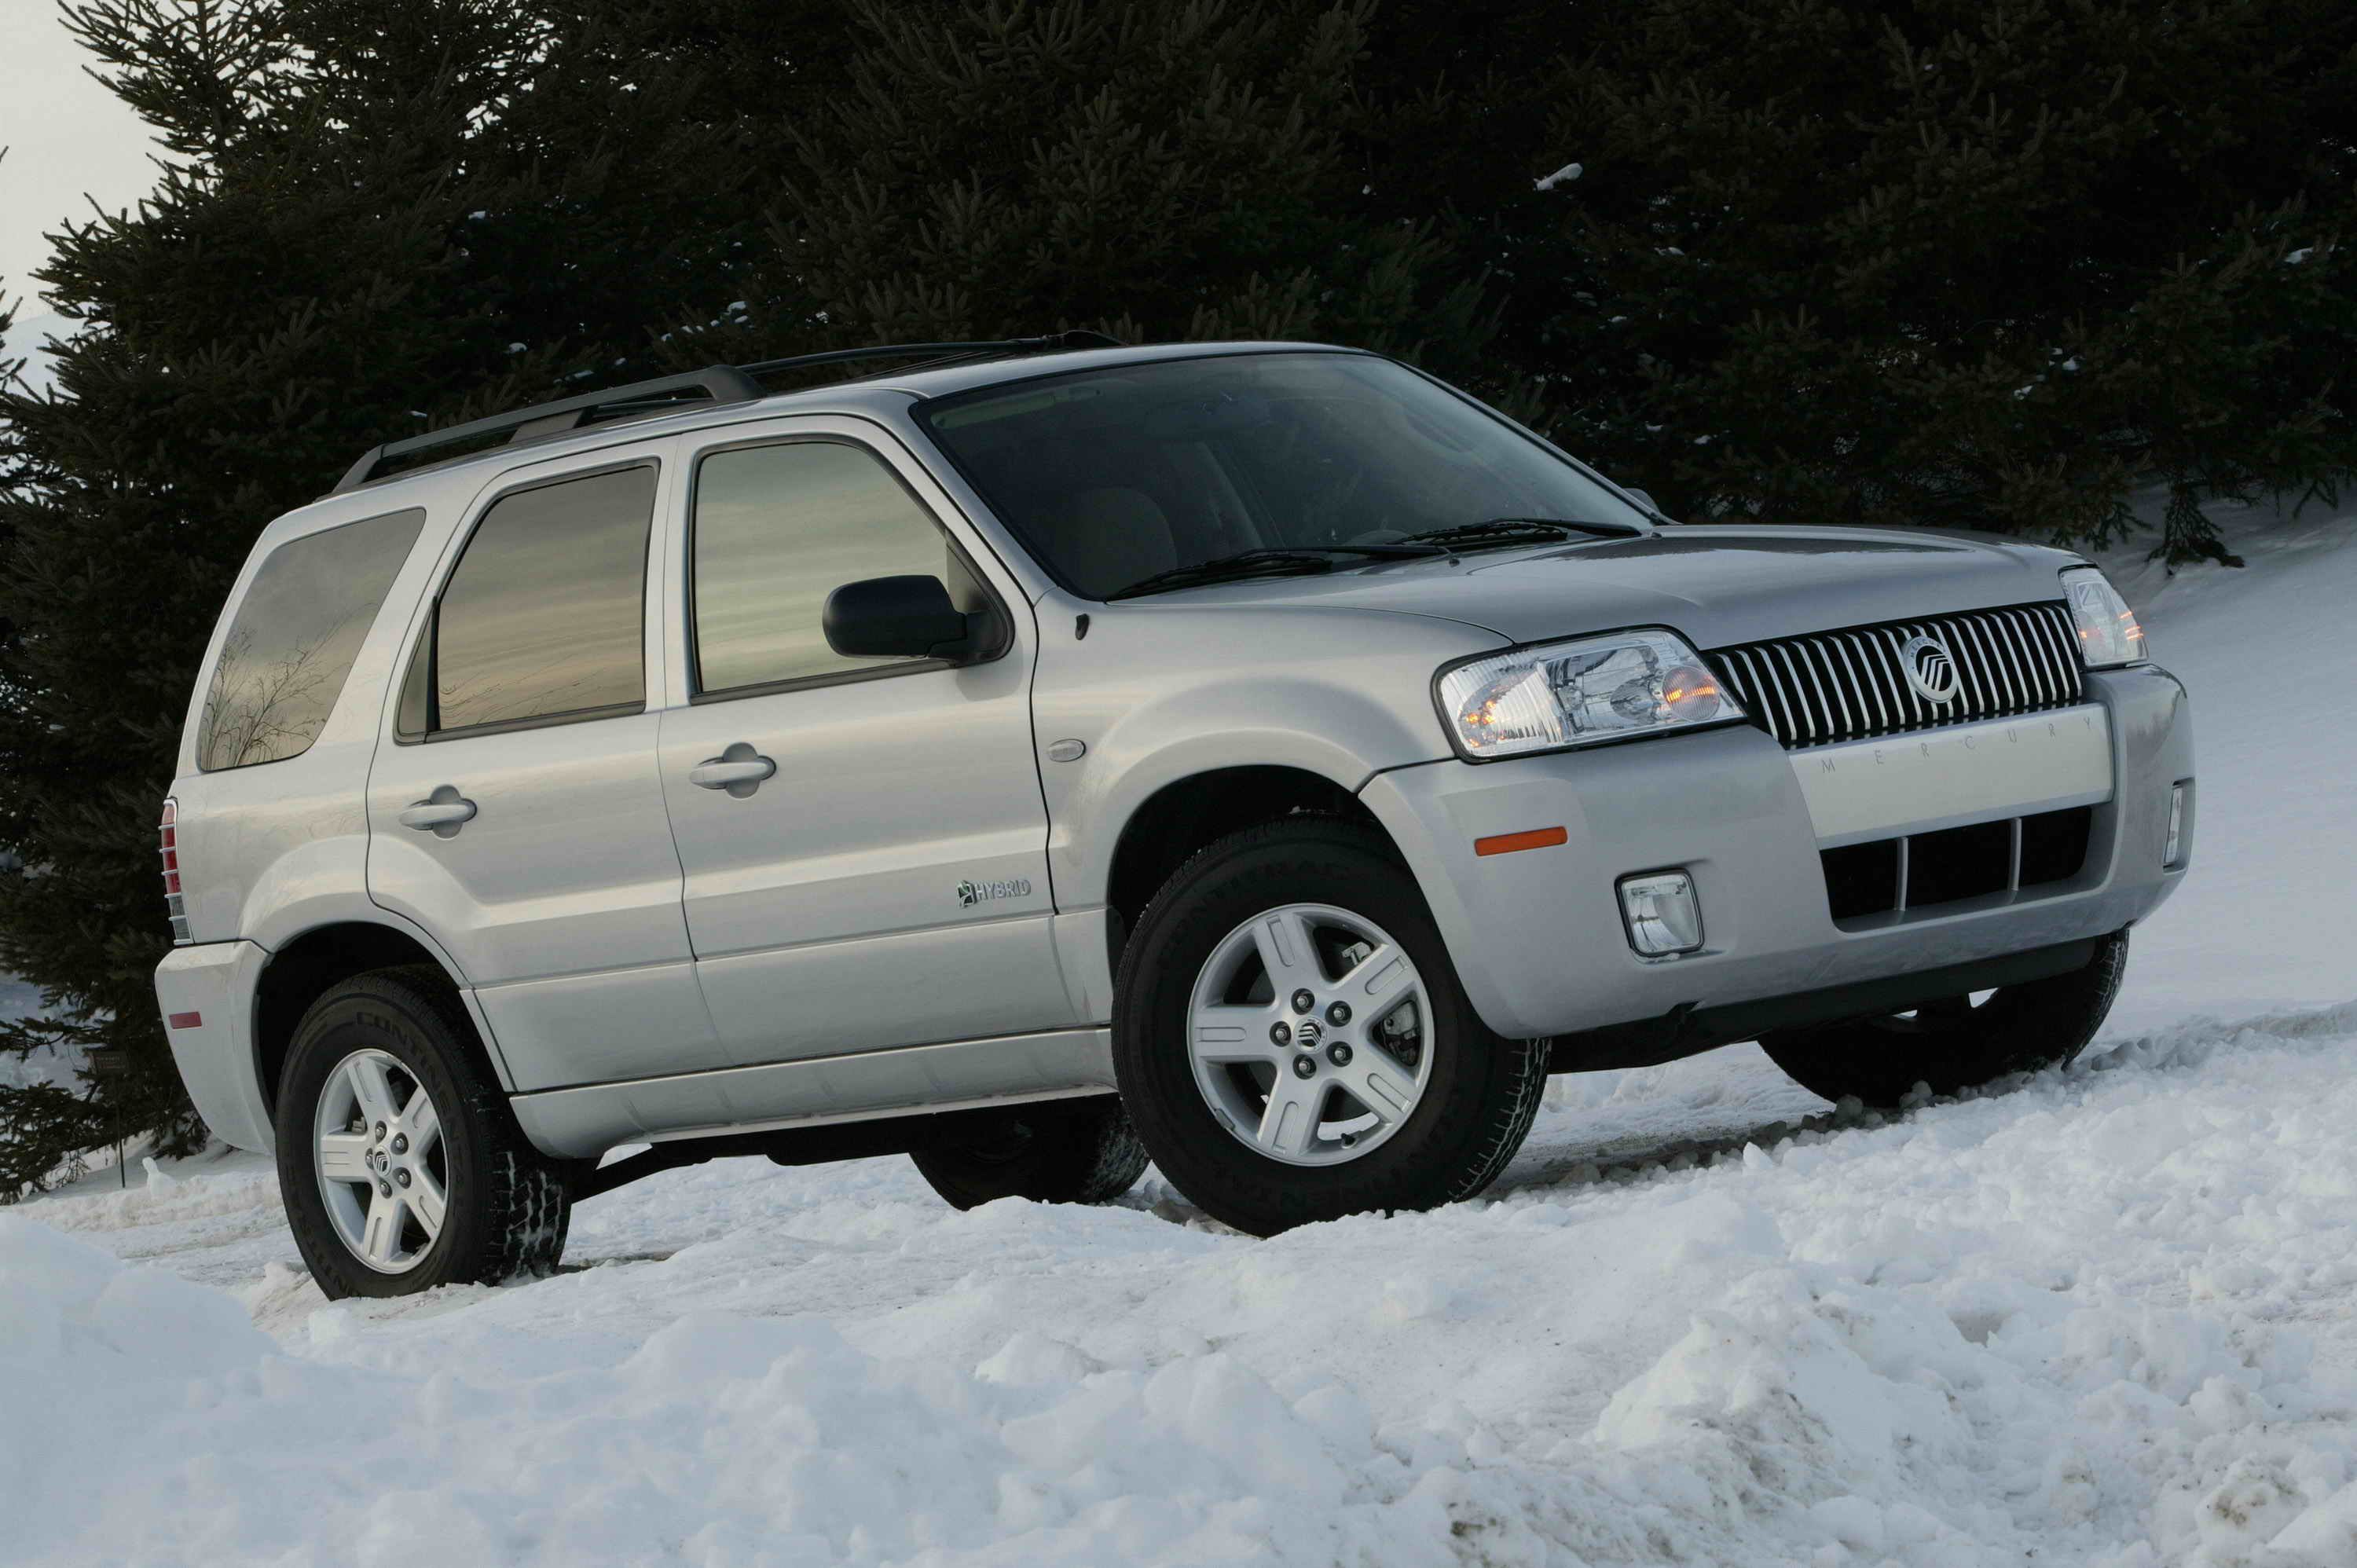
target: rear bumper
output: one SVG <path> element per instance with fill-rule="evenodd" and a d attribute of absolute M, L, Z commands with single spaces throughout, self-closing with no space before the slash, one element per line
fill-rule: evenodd
<path fill-rule="evenodd" d="M 253 941 L 237 940 L 174 948 L 154 973 L 157 1001 L 176 1064 L 196 1109 L 214 1134 L 235 1147 L 269 1154 L 274 1147 L 273 1127 L 258 1074 L 253 1028 L 255 988 L 270 953 Z"/>
<path fill-rule="evenodd" d="M 1809 751 L 1790 752 L 1749 726 L 1480 766 L 1448 760 L 1380 774 L 1361 793 L 1415 872 L 1472 1002 L 1490 1026 L 1511 1037 L 1572 1035 L 1816 993 L 2075 944 L 2135 924 L 2172 893 L 2190 857 L 2191 793 L 2174 866 L 2161 865 L 2172 784 L 2194 779 L 2185 690 L 2167 672 L 2150 667 L 2087 676 L 2087 703 L 2100 706 L 2110 759 L 2078 875 L 2048 886 L 1837 924 L 1829 907 L 1820 851 L 1864 836 L 1855 820 L 1825 823 L 1823 791 L 1812 816 Z M 1872 832 L 1897 834 L 2007 819 L 2053 805 L 2058 789 L 2086 804 L 2088 779 L 2026 765 L 2016 774 L 1980 768 L 1972 791 L 1924 788 L 1920 819 L 1878 821 Z M 1622 875 L 1670 868 L 1688 870 L 1701 904 L 1704 950 L 1672 961 L 1644 961 L 1629 949 L 1615 887 Z M 1484 857 L 1474 854 L 1475 839 L 1559 826 L 1566 831 L 1563 844 Z"/>

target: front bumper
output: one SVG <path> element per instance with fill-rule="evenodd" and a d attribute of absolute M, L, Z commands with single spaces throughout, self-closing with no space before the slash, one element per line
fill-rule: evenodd
<path fill-rule="evenodd" d="M 2086 702 L 2103 708 L 2112 761 L 2108 797 L 2093 804 L 2086 859 L 2076 876 L 2050 885 L 1837 925 L 1829 906 L 1820 852 L 1858 833 L 1821 833 L 1802 770 L 1811 758 L 1749 725 L 1478 766 L 1452 759 L 1378 774 L 1361 793 L 1415 871 L 1471 1001 L 1489 1026 L 1510 1037 L 1558 1036 L 1958 966 L 2099 937 L 2143 919 L 2174 890 L 2191 856 L 2191 791 L 2175 864 L 2162 866 L 2172 786 L 2194 779 L 2185 689 L 2168 672 L 2149 666 L 2086 675 Z M 1615 884 L 1626 875 L 1674 868 L 1691 873 L 1702 909 L 1704 950 L 1669 961 L 1639 959 L 1625 938 Z M 1921 819 L 1883 821 L 1873 831 L 1896 835 L 2010 818 L 2050 804 L 2051 782 L 2027 770 L 2015 793 L 1999 778 L 1983 803 L 1927 788 Z M 1480 857 L 1476 839 L 1563 826 L 1562 845 Z"/>

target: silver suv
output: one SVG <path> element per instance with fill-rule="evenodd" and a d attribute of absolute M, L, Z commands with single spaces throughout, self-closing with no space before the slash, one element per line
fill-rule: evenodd
<path fill-rule="evenodd" d="M 161 839 L 176 947 L 156 974 L 167 1032 L 195 1105 L 231 1144 L 275 1152 L 293 1232 L 328 1294 L 388 1294 L 551 1267 L 575 1202 L 650 1171 L 733 1154 L 802 1162 L 906 1152 L 948 1201 L 1109 1199 L 1154 1160 L 1205 1211 L 1249 1232 L 1477 1194 L 1516 1151 L 1552 1072 L 1648 1064 L 1752 1038 L 1812 1090 L 1880 1104 L 2069 1059 L 2098 1027 L 2121 977 L 2127 932 L 2182 876 L 2195 819 L 2187 700 L 2103 575 L 2071 553 L 2003 539 L 1834 528 L 1683 525 L 1465 394 L 1380 356 L 1299 344 L 1087 347 L 1065 338 L 889 349 L 920 367 L 772 396 L 750 365 L 604 391 L 376 448 L 327 496 L 266 528 L 221 617 L 189 712 Z"/>

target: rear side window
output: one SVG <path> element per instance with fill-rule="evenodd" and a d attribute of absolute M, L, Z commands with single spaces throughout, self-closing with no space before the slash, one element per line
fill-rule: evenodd
<path fill-rule="evenodd" d="M 214 771 L 290 758 L 307 750 L 327 724 L 386 593 L 419 534 L 425 513 L 414 508 L 294 539 L 274 550 L 256 573 L 231 622 L 206 690 L 196 749 L 199 769 Z"/>
<path fill-rule="evenodd" d="M 785 682 L 825 681 L 895 666 L 930 664 L 928 660 L 846 657 L 830 648 L 821 624 L 825 600 L 837 586 L 878 576 L 921 575 L 941 579 L 959 610 L 973 613 L 992 607 L 987 595 L 935 521 L 885 464 L 866 448 L 835 441 L 802 441 L 720 451 L 703 459 L 697 470 L 693 525 L 693 594 L 698 691 L 707 693 Z"/>
<path fill-rule="evenodd" d="M 486 510 L 437 606 L 432 642 L 428 727 L 437 731 L 634 710 L 643 705 L 642 617 L 645 567 L 657 473 L 651 466 L 639 466 L 537 487 L 505 496 Z"/>

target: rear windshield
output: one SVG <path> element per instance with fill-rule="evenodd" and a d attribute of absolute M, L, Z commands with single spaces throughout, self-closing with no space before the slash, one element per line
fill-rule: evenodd
<path fill-rule="evenodd" d="M 382 599 L 419 534 L 425 513 L 414 508 L 294 539 L 276 548 L 261 564 L 234 616 L 206 689 L 196 746 L 199 768 L 212 771 L 285 759 L 307 751 L 327 724 Z"/>
<path fill-rule="evenodd" d="M 1342 353 L 1285 352 L 1149 361 L 986 388 L 920 405 L 928 432 L 1039 562 L 1070 588 L 1101 599 L 1157 574 L 1254 549 L 1393 542 L 1417 533 L 1512 516 L 1643 525 L 1647 518 L 1579 467 L 1437 383 L 1388 360 Z"/>

